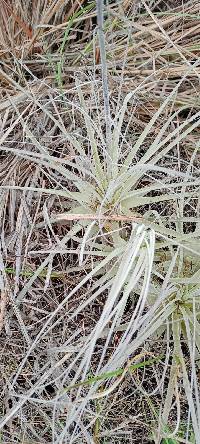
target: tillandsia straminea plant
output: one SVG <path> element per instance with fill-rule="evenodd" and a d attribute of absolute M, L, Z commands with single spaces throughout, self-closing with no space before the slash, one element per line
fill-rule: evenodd
<path fill-rule="evenodd" d="M 180 434 L 182 418 L 182 404 L 181 400 L 184 391 L 187 400 L 187 404 L 185 422 L 185 435 L 188 442 L 195 442 L 199 432 L 199 414 L 200 410 L 199 401 L 199 354 L 200 350 L 199 283 L 199 257 L 181 246 L 172 249 L 171 260 L 164 260 L 162 265 L 158 265 L 159 271 L 159 281 L 155 279 L 153 284 L 149 293 L 149 301 L 158 301 L 161 294 L 160 304 L 157 315 L 170 307 L 171 312 L 165 323 L 160 323 L 154 337 L 157 341 L 160 337 L 165 340 L 168 347 L 168 355 L 167 360 L 171 360 L 170 371 L 170 375 L 168 383 L 166 397 L 160 412 L 161 412 L 158 437 L 155 442 L 160 442 L 160 436 L 164 436 L 172 439 L 181 435 Z M 176 425 L 171 433 L 167 433 L 166 430 L 172 407 L 176 409 Z M 191 432 L 195 437 L 195 441 L 190 441 Z"/>
<path fill-rule="evenodd" d="M 68 256 L 67 272 L 83 273 L 77 283 L 68 291 L 64 291 L 60 302 L 52 312 L 46 314 L 45 321 L 34 339 L 30 339 L 22 319 L 21 326 L 27 345 L 26 353 L 10 383 L 14 406 L 0 421 L 1 428 L 28 403 L 49 405 L 52 431 L 55 442 L 92 442 L 92 433 L 97 415 L 93 409 L 94 401 L 109 397 L 125 378 L 131 365 L 145 358 L 152 351 L 145 345 L 149 339 L 162 337 L 166 342 L 167 355 L 164 368 L 166 372 L 171 358 L 171 368 L 165 401 L 161 409 L 156 435 L 157 443 L 163 438 L 173 402 L 177 403 L 177 425 L 170 438 L 178 434 L 181 414 L 180 397 L 177 383 L 181 378 L 189 407 L 188 420 L 188 431 L 191 421 L 195 437 L 200 436 L 199 408 L 196 360 L 200 351 L 198 310 L 199 286 L 199 197 L 200 177 L 195 162 L 199 147 L 195 146 L 188 166 L 179 170 L 165 164 L 166 159 L 182 144 L 187 136 L 194 133 L 199 124 L 200 112 L 195 113 L 178 125 L 173 125 L 183 108 L 171 112 L 173 100 L 187 73 L 163 101 L 158 109 L 132 144 L 126 138 L 128 127 L 124 130 L 127 113 L 134 101 L 137 90 L 131 92 L 126 95 L 115 115 L 111 118 L 102 18 L 102 5 L 98 1 L 99 35 L 103 76 L 104 116 L 103 124 L 90 112 L 88 95 L 77 80 L 76 88 L 78 99 L 76 103 L 70 103 L 64 92 L 56 91 L 56 98 L 50 93 L 47 105 L 27 92 L 27 96 L 38 110 L 42 112 L 51 128 L 62 136 L 62 140 L 70 146 L 71 154 L 55 157 L 29 127 L 27 116 L 31 104 L 21 113 L 13 103 L 16 117 L 10 132 L 18 125 L 22 127 L 24 136 L 34 149 L 20 149 L 6 146 L 7 131 L 1 141 L 1 149 L 5 152 L 23 158 L 42 172 L 48 185 L 39 186 L 36 174 L 34 183 L 11 185 L 9 173 L 1 186 L 2 198 L 2 209 L 8 197 L 5 193 L 19 190 L 33 199 L 33 195 L 47 197 L 43 202 L 43 212 L 35 226 L 38 231 L 47 228 L 54 241 L 48 249 L 27 251 L 30 255 L 45 256 L 36 270 L 26 280 L 23 287 L 15 286 L 13 306 L 20 320 L 20 306 L 24 303 L 36 280 L 45 271 L 44 293 L 48 290 L 55 255 Z M 49 334 L 56 333 L 59 323 L 75 324 L 79 316 L 84 319 L 85 310 L 90 308 L 96 301 L 98 305 L 98 316 L 84 335 L 78 330 L 70 334 L 63 347 L 58 348 L 56 358 L 48 360 L 48 364 L 40 369 L 37 377 L 22 396 L 15 388 L 20 375 L 29 358 L 40 348 L 41 341 L 47 340 Z M 66 130 L 64 118 L 67 112 L 73 114 L 74 107 L 79 115 L 83 129 L 82 134 Z M 113 376 L 118 368 L 124 369 L 118 379 L 114 376 L 103 383 L 99 376 L 112 372 Z M 51 384 L 54 388 L 53 397 L 47 402 L 43 395 L 45 388 Z M 182 341 L 187 344 L 188 356 L 192 371 L 188 372 Z M 114 348 L 110 349 L 114 334 L 119 331 L 120 337 Z M 153 138 L 150 136 L 158 119 L 162 122 Z M 57 228 L 65 224 L 66 231 L 63 236 L 58 236 Z M 49 210 L 51 196 L 56 204 L 57 212 Z M 130 312 L 125 316 L 126 302 L 131 299 L 132 303 Z M 79 299 L 75 307 L 69 305 L 75 296 Z M 89 384 L 83 384 L 91 372 L 93 367 L 93 373 Z M 79 257 L 75 265 L 70 263 L 70 257 Z M 23 265 L 18 258 L 18 269 Z M 194 69 L 194 65 L 188 68 L 188 72 Z M 2 265 L 5 276 L 7 270 Z"/>

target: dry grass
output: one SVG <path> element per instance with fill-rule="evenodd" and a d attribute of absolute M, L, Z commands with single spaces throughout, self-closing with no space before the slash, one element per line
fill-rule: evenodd
<path fill-rule="evenodd" d="M 200 107 L 200 7 L 198 1 L 128 1 L 108 2 L 106 8 L 105 31 L 110 109 L 113 122 L 128 92 L 135 92 L 128 103 L 119 137 L 121 167 L 127 154 L 169 95 L 175 90 L 175 94 L 158 115 L 135 157 L 138 162 L 159 134 L 168 119 L 170 123 L 164 130 L 163 139 L 175 131 L 172 141 L 185 129 L 185 135 L 153 165 L 158 168 L 139 176 L 136 189 L 152 186 L 151 202 L 140 196 L 132 214 L 122 214 L 117 206 L 107 213 L 97 213 L 96 201 L 82 213 L 72 205 L 72 196 L 78 195 L 77 189 L 85 181 L 96 190 L 101 178 L 97 167 L 90 170 L 91 155 L 80 96 L 80 88 L 98 140 L 102 144 L 105 126 L 100 52 L 96 27 L 96 5 L 82 0 L 72 1 L 21 0 L 17 2 L 0 0 L 1 11 L 0 22 L 0 141 L 1 147 L 0 160 L 0 284 L 1 404 L 0 443 L 46 444 L 51 443 L 160 443 L 164 436 L 159 424 L 160 405 L 164 406 L 163 418 L 167 421 L 166 437 L 178 426 L 174 443 L 194 443 L 191 428 L 189 396 L 182 377 L 188 372 L 196 381 L 190 361 L 193 347 L 182 345 L 186 367 L 177 364 L 173 378 L 179 388 L 179 393 L 174 388 L 172 407 L 169 412 L 164 404 L 170 373 L 178 348 L 170 335 L 171 322 L 179 323 L 171 311 L 174 295 L 169 291 L 165 315 L 163 302 L 156 307 L 148 300 L 135 331 L 127 330 L 144 284 L 134 287 L 134 298 L 126 297 L 123 310 L 119 306 L 120 323 L 114 324 L 115 309 L 126 290 L 121 287 L 108 323 L 102 323 L 105 307 L 111 310 L 107 296 L 114 294 L 114 276 L 120 274 L 120 257 L 125 261 L 130 250 L 124 251 L 124 244 L 132 233 L 131 222 L 149 227 L 144 236 L 150 252 L 153 241 L 149 233 L 151 228 L 159 233 L 155 254 L 154 277 L 149 290 L 150 296 L 170 290 L 165 281 L 172 276 L 171 287 L 179 289 L 185 278 L 192 297 L 199 294 L 199 130 L 198 123 Z M 125 369 L 120 380 L 114 377 L 97 384 L 78 384 L 96 373 L 114 371 L 118 368 Z M 167 325 L 167 335 L 158 334 L 157 341 L 147 334 L 151 327 L 151 317 L 156 320 L 161 317 Z M 175 182 L 179 184 L 184 200 L 158 200 L 159 193 L 178 193 Z M 147 362 L 150 356 L 156 360 L 132 371 L 127 370 L 132 363 Z M 120 237 L 119 256 L 112 254 L 112 246 Z M 98 324 L 102 328 L 91 349 Z M 172 265 L 181 248 L 181 260 Z M 99 162 L 104 158 L 105 148 L 103 144 Z M 182 260 L 185 275 L 179 274 Z M 189 124 L 196 124 L 191 132 L 187 131 Z M 94 236 L 92 230 L 97 220 L 98 226 Z M 73 181 L 75 175 L 80 177 L 80 184 Z M 134 268 L 141 272 L 138 261 Z M 189 326 L 196 324 L 190 317 Z M 138 340 L 139 328 L 143 339 Z M 76 153 L 80 145 L 84 151 Z"/>

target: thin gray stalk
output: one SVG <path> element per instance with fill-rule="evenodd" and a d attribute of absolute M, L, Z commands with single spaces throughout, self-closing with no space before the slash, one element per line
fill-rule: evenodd
<path fill-rule="evenodd" d="M 101 61 L 102 81 L 103 90 L 104 104 L 105 117 L 106 125 L 106 140 L 107 148 L 111 146 L 110 141 L 111 143 L 111 123 L 110 114 L 109 93 L 108 82 L 107 63 L 106 58 L 105 39 L 103 27 L 104 17 L 103 19 L 104 11 L 103 13 L 104 7 L 104 0 L 97 0 L 96 5 L 97 3 L 97 22 L 98 28 L 99 44 Z"/>

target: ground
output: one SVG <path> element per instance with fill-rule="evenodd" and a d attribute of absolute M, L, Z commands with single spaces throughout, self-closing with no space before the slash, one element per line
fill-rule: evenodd
<path fill-rule="evenodd" d="M 199 65 L 200 43 L 200 6 L 198 1 L 110 1 L 100 5 L 98 16 L 95 2 L 84 1 L 48 2 L 44 0 L 9 2 L 2 0 L 0 20 L 0 85 L 0 195 L 0 339 L 1 361 L 0 443 L 46 444 L 51 443 L 154 443 L 158 444 L 197 443 L 200 435 L 199 376 L 200 329 L 199 320 L 199 191 L 200 187 L 199 164 L 200 69 Z M 99 30 L 98 23 L 103 18 L 103 35 Z"/>

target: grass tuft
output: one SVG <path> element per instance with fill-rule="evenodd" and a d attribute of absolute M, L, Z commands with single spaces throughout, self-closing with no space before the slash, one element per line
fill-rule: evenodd
<path fill-rule="evenodd" d="M 184 2 L 154 2 L 150 0 L 134 3 L 128 0 L 121 2 L 57 1 L 7 2 L 1 0 L 0 135 L 0 315 L 1 371 L 0 442 L 33 443 L 151 443 L 159 444 L 198 443 L 200 434 L 199 372 L 200 352 L 200 249 L 199 104 L 199 35 L 200 17 L 199 4 L 195 0 Z"/>

